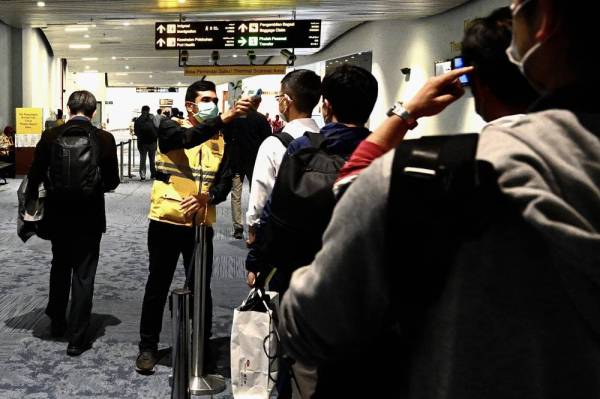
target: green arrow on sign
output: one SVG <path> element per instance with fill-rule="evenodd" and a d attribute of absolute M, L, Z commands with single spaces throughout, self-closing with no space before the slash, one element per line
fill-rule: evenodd
<path fill-rule="evenodd" d="M 238 40 L 238 44 L 243 47 L 244 46 L 246 45 L 247 41 L 244 37 L 240 37 Z"/>

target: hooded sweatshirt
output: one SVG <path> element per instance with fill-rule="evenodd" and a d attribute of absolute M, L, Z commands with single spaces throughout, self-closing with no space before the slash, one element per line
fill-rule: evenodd
<path fill-rule="evenodd" d="M 296 271 L 281 306 L 280 336 L 289 356 L 307 364 L 318 365 L 337 359 L 345 367 L 360 364 L 386 376 L 370 386 L 398 398 L 600 398 L 600 194 L 600 111 L 576 107 L 573 113 L 547 98 L 534 112 L 509 124 L 490 125 L 482 131 L 477 157 L 492 163 L 499 174 L 499 185 L 507 199 L 518 211 L 518 218 L 499 221 L 480 236 L 460 246 L 438 298 L 429 308 L 419 325 L 404 326 L 400 323 L 399 330 L 411 330 L 415 335 L 403 336 L 403 356 L 388 358 L 390 366 L 358 362 L 358 353 L 386 352 L 387 344 L 382 347 L 380 334 L 394 314 L 391 295 L 396 287 L 386 271 L 386 224 L 393 151 L 376 161 L 360 175 L 339 202 L 323 240 L 323 246 L 312 264 Z M 403 262 L 402 252 L 398 250 L 395 268 L 419 267 Z"/>

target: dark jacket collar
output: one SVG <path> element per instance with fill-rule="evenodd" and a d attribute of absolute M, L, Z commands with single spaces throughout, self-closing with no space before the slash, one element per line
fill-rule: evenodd
<path fill-rule="evenodd" d="M 320 133 L 324 135 L 328 142 L 327 148 L 336 153 L 341 154 L 348 154 L 352 153 L 359 143 L 367 137 L 371 132 L 365 127 L 349 127 L 340 123 L 329 123 L 321 129 Z"/>
<path fill-rule="evenodd" d="M 529 107 L 529 112 L 537 112 L 552 109 L 560 109 L 569 110 L 575 112 L 600 113 L 600 104 L 597 99 L 599 84 L 590 84 L 589 86 L 577 85 L 570 86 L 558 89 L 543 95 Z"/>

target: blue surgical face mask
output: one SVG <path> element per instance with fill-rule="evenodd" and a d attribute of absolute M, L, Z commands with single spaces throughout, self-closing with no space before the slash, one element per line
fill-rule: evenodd
<path fill-rule="evenodd" d="M 219 111 L 217 105 L 213 102 L 200 102 L 197 106 L 199 111 L 193 115 L 194 117 L 199 123 L 203 121 L 217 117 Z"/>

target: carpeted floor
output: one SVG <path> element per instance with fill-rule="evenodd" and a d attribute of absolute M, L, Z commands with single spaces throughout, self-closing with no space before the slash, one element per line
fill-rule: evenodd
<path fill-rule="evenodd" d="M 0 398 L 62 399 L 81 398 L 170 398 L 170 390 L 168 379 L 170 372 L 168 350 L 171 334 L 169 310 L 165 311 L 161 341 L 164 357 L 153 376 L 143 376 L 135 372 L 134 363 L 137 353 L 138 332 L 142 298 L 147 274 L 147 215 L 151 183 L 135 181 L 123 184 L 113 193 L 107 194 L 107 208 L 108 230 L 102 240 L 100 261 L 96 278 L 92 324 L 96 339 L 92 348 L 76 359 L 66 356 L 66 341 L 52 340 L 49 335 L 49 321 L 43 312 L 47 300 L 49 271 L 51 255 L 49 242 L 34 237 L 24 245 L 15 233 L 17 208 L 16 191 L 20 180 L 9 180 L 9 184 L 0 187 Z M 212 347 L 218 354 L 218 373 L 227 377 L 228 389 L 213 398 L 232 398 L 229 383 L 229 339 L 233 308 L 241 303 L 248 291 L 245 284 L 244 261 L 246 253 L 244 241 L 232 239 L 230 202 L 226 201 L 218 207 L 218 223 L 215 227 L 215 256 L 213 276 L 214 316 Z M 183 286 L 183 268 L 180 264 L 172 288 Z M 248 199 L 245 185 L 244 202 Z"/>

